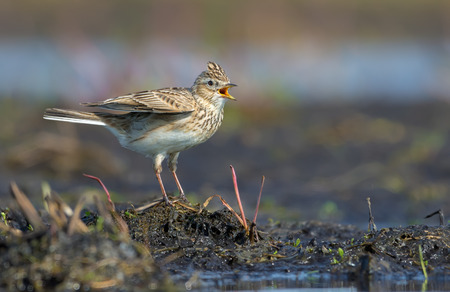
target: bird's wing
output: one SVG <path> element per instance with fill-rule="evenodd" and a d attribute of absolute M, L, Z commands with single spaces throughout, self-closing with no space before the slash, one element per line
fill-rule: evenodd
<path fill-rule="evenodd" d="M 113 110 L 136 112 L 172 113 L 185 113 L 193 111 L 195 101 L 190 91 L 185 88 L 165 88 L 163 89 L 137 92 L 105 100 L 105 101 L 93 103 L 82 103 L 82 105 L 92 107 L 98 107 Z"/>

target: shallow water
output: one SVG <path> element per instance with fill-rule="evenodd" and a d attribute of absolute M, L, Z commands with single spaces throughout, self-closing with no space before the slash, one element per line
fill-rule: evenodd
<path fill-rule="evenodd" d="M 388 291 L 425 291 L 448 291 L 450 288 L 450 284 L 447 277 L 438 279 L 430 279 L 425 283 L 423 275 L 418 275 L 410 280 L 403 277 L 394 277 L 369 281 L 358 281 L 346 279 L 339 279 L 340 276 L 312 271 L 308 272 L 289 273 L 287 272 L 255 272 L 251 273 L 239 272 L 238 275 L 233 272 L 228 273 L 218 272 L 203 272 L 198 274 L 197 283 L 189 280 L 185 282 L 185 288 L 194 291 L 206 291 L 211 289 L 248 291 L 263 290 L 292 291 Z M 176 275 L 172 278 L 179 283 L 181 279 L 177 279 Z M 201 284 L 201 288 L 195 288 L 196 284 Z"/>

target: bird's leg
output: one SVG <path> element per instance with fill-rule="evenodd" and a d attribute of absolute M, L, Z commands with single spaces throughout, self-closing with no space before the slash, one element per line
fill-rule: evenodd
<path fill-rule="evenodd" d="M 177 161 L 179 154 L 179 152 L 175 152 L 177 153 L 171 153 L 169 156 L 168 162 L 168 166 L 171 171 L 175 181 L 178 189 L 180 193 L 180 197 L 184 200 L 187 200 L 181 185 L 176 174 L 177 166 Z"/>
<path fill-rule="evenodd" d="M 164 199 L 167 205 L 172 205 L 172 204 L 169 200 L 164 187 L 161 177 L 160 173 L 162 172 L 162 165 L 161 165 L 164 158 L 164 156 L 162 155 L 156 155 L 154 159 L 154 168 L 156 176 L 157 179 L 160 185 L 161 191 Z"/>
<path fill-rule="evenodd" d="M 188 200 L 187 199 L 185 195 L 181 185 L 178 179 L 175 171 L 172 171 L 172 173 L 174 177 L 175 181 L 180 193 L 180 197 L 184 200 Z"/>

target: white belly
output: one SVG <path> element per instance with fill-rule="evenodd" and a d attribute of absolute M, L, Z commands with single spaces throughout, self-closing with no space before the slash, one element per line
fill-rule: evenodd
<path fill-rule="evenodd" d="M 182 151 L 197 145 L 205 141 L 208 138 L 197 135 L 195 132 L 188 132 L 178 129 L 167 130 L 165 126 L 151 131 L 135 137 L 118 136 L 119 141 L 123 147 L 150 157 L 153 157 L 158 154 L 162 154 L 165 156 L 168 154 Z"/>

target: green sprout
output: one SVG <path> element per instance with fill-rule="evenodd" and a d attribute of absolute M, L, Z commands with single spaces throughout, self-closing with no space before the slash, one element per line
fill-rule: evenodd
<path fill-rule="evenodd" d="M 421 245 L 418 246 L 419 252 L 419 254 L 420 262 L 424 276 L 425 279 L 423 283 L 422 284 L 422 291 L 427 291 L 428 276 L 427 273 L 426 269 L 427 261 L 426 263 L 423 259 L 423 254 Z"/>
<path fill-rule="evenodd" d="M 426 268 L 426 266 L 428 262 L 423 260 L 423 254 L 421 245 L 419 245 L 419 254 L 420 262 L 425 279 L 426 281 L 428 278 Z"/>
<path fill-rule="evenodd" d="M 6 213 L 2 211 L 1 213 L 0 213 L 3 220 L 6 226 L 8 226 L 8 223 L 6 217 Z"/>
<path fill-rule="evenodd" d="M 338 253 L 340 257 L 340 260 L 338 260 L 334 257 L 332 258 L 331 263 L 332 264 L 338 264 L 343 262 L 344 258 L 344 252 L 342 248 L 338 248 Z M 331 249 L 330 250 L 331 252 Z"/>
<path fill-rule="evenodd" d="M 97 232 L 101 232 L 102 231 L 104 227 L 104 223 L 105 219 L 102 217 L 100 215 L 97 219 L 96 226 L 96 230 Z"/>
<path fill-rule="evenodd" d="M 344 252 L 342 248 L 338 248 L 338 253 L 341 258 L 341 261 L 343 261 L 344 257 Z"/>
<path fill-rule="evenodd" d="M 131 213 L 127 210 L 127 211 L 124 212 L 124 214 L 129 218 L 133 218 L 137 216 Z"/>

